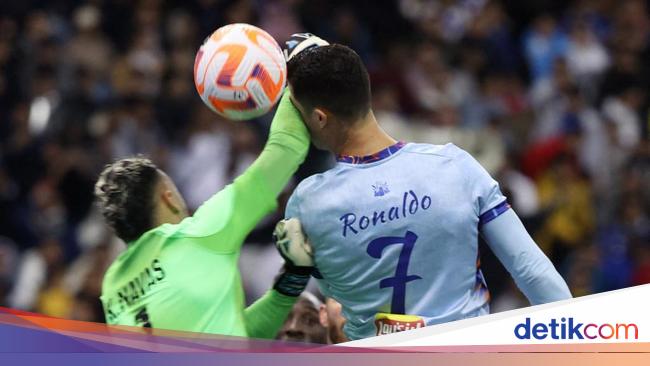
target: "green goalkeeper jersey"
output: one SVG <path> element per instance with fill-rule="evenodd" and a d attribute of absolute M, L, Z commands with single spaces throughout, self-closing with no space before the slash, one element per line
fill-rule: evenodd
<path fill-rule="evenodd" d="M 261 338 L 273 338 L 280 328 L 296 299 L 271 290 L 246 309 L 238 264 L 240 248 L 247 235 L 264 216 L 276 208 L 276 198 L 307 154 L 309 135 L 296 110 L 285 93 L 271 126 L 269 138 L 264 150 L 251 167 L 231 184 L 205 202 L 195 213 L 178 224 L 165 224 L 150 230 L 128 246 L 107 270 L 103 282 L 101 299 L 104 307 L 107 323 Z"/>

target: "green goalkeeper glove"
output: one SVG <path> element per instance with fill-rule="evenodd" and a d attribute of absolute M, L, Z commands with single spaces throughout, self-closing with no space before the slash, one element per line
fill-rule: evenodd
<path fill-rule="evenodd" d="M 299 53 L 309 50 L 313 48 L 322 46 L 329 45 L 329 43 L 315 35 L 310 33 L 296 33 L 291 35 L 289 39 L 285 43 L 284 53 L 285 59 L 288 62 Z"/>
<path fill-rule="evenodd" d="M 306 287 L 308 283 L 310 276 L 314 269 L 314 265 L 311 246 L 303 231 L 299 220 L 295 218 L 279 221 L 273 234 L 277 249 L 285 261 L 285 265 L 276 279 L 273 288 L 280 293 L 287 296 L 299 296 Z"/>

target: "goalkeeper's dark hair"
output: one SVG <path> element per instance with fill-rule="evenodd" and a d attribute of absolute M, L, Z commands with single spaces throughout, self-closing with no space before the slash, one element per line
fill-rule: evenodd
<path fill-rule="evenodd" d="M 354 121 L 367 115 L 371 107 L 371 97 L 369 75 L 359 55 L 347 46 L 336 44 L 309 49 L 294 56 L 288 63 L 288 80 L 292 88 L 293 96 L 304 106 L 310 110 L 315 107 L 322 107 L 345 121 Z"/>
<path fill-rule="evenodd" d="M 116 235 L 127 243 L 136 239 L 153 227 L 154 203 L 154 192 L 160 175 L 156 166 L 150 159 L 139 156 L 119 160 L 106 166 L 101 173 L 95 186 L 95 195 L 100 209 L 109 226 L 115 231 Z"/>

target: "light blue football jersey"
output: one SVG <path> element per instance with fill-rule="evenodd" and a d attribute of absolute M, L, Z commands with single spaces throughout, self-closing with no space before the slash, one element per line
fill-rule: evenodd
<path fill-rule="evenodd" d="M 479 266 L 478 239 L 480 226 L 508 210 L 509 206 L 498 185 L 473 157 L 453 144 L 441 145 L 399 143 L 375 155 L 361 158 L 341 158 L 335 167 L 324 173 L 312 176 L 300 183 L 289 200 L 285 217 L 298 217 L 313 247 L 319 285 L 323 294 L 340 302 L 346 319 L 344 331 L 351 340 L 481 315 L 489 313 L 489 294 Z"/>

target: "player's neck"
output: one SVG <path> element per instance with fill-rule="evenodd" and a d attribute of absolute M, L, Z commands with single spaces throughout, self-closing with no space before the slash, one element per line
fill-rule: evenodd
<path fill-rule="evenodd" d="M 181 212 L 172 212 L 168 207 L 164 206 L 160 203 L 159 203 L 155 210 L 154 214 L 153 227 L 157 227 L 164 224 L 178 224 L 186 217 L 185 213 Z"/>
<path fill-rule="evenodd" d="M 372 111 L 370 111 L 363 121 L 359 121 L 358 126 L 352 129 L 348 132 L 347 139 L 335 153 L 338 155 L 355 156 L 364 156 L 373 154 L 395 144 L 397 141 L 386 133 L 378 124 Z"/>

